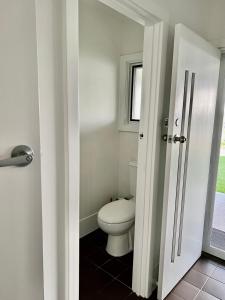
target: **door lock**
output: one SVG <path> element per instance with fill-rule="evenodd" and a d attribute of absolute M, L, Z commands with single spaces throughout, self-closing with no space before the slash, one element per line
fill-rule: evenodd
<path fill-rule="evenodd" d="M 185 143 L 187 140 L 187 138 L 183 136 L 179 136 L 175 135 L 173 139 L 174 143 L 178 142 L 183 143 Z"/>
<path fill-rule="evenodd" d="M 142 133 L 139 134 L 140 139 L 143 139 L 144 138 L 144 134 Z"/>

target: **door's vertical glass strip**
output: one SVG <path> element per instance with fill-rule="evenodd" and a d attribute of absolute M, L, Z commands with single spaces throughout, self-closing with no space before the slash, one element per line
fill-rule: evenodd
<path fill-rule="evenodd" d="M 194 73 L 192 73 L 191 84 L 190 101 L 188 119 L 187 137 L 187 141 L 185 155 L 184 168 L 183 181 L 182 194 L 181 203 L 180 222 L 179 231 L 178 244 L 178 248 L 177 255 L 180 256 L 181 254 L 182 243 L 183 227 L 184 216 L 185 200 L 186 187 L 187 175 L 188 159 L 189 151 L 190 139 L 191 125 L 193 106 L 194 91 L 195 85 L 195 78 L 196 74 Z"/>
<path fill-rule="evenodd" d="M 172 245 L 171 258 L 171 262 L 173 263 L 175 259 L 175 255 L 176 241 L 177 231 L 178 213 L 179 205 L 180 185 L 181 170 L 182 164 L 183 142 L 179 144 L 178 164 L 177 174 L 176 187 L 175 207 L 174 216 L 173 234 Z M 188 87 L 189 75 L 189 71 L 185 70 L 184 88 L 183 97 L 182 116 L 181 123 L 180 136 L 184 136 L 185 119 L 186 111 L 187 95 Z"/>

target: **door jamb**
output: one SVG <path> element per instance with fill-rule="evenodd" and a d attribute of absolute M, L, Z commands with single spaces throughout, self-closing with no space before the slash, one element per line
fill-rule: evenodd
<path fill-rule="evenodd" d="M 225 51 L 222 50 L 220 73 L 218 86 L 218 90 L 216 110 L 216 114 L 217 118 L 215 120 L 214 125 L 214 129 L 212 147 L 210 166 L 211 171 L 209 174 L 208 189 L 206 209 L 205 218 L 204 232 L 203 241 L 203 251 L 210 254 L 218 257 L 225 260 L 225 251 L 223 251 L 214 247 L 210 246 L 210 241 L 213 218 L 215 200 L 216 186 L 219 158 L 220 147 L 222 130 L 222 124 L 224 116 L 225 102 L 225 82 L 224 78 L 225 72 Z"/>
<path fill-rule="evenodd" d="M 65 137 L 64 141 L 65 145 L 65 213 L 65 266 L 65 300 L 79 300 L 79 205 L 80 155 L 80 134 L 79 111 L 79 17 L 78 0 L 64 0 L 63 24 L 64 30 L 64 77 L 65 81 L 64 83 L 65 89 L 64 93 L 65 98 L 64 103 L 64 121 Z"/>
<path fill-rule="evenodd" d="M 135 229 L 136 233 L 134 252 L 133 289 L 139 296 L 148 297 L 151 293 L 153 288 L 152 281 L 154 262 L 152 245 L 153 231 L 155 230 L 154 209 L 157 198 L 158 187 L 157 180 L 159 169 L 159 161 L 160 135 L 161 129 L 160 122 L 162 114 L 164 87 L 164 79 L 166 60 L 167 38 L 167 24 L 162 21 L 156 16 L 152 15 L 148 9 L 145 9 L 129 0 L 98 0 L 139 23 L 145 26 L 144 60 L 147 67 L 145 71 L 144 89 L 143 93 L 148 106 L 144 108 L 145 116 L 140 125 L 140 132 L 144 132 L 144 137 L 139 146 L 138 178 L 137 191 L 137 198 L 142 200 L 137 201 L 136 214 L 136 224 Z M 65 149 L 66 171 L 65 226 L 66 259 L 65 263 L 66 283 L 66 300 L 73 300 L 78 299 L 79 281 L 78 267 L 79 263 L 78 249 L 79 233 L 79 166 L 79 100 L 78 81 L 79 77 L 78 70 L 78 51 L 79 47 L 78 32 L 78 0 L 65 0 L 66 7 L 64 25 L 65 23 L 65 88 Z M 149 165 L 148 169 L 145 165 Z"/>

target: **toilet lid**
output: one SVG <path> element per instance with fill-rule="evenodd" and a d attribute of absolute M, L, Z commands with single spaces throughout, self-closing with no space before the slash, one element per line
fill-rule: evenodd
<path fill-rule="evenodd" d="M 134 219 L 135 215 L 135 204 L 134 200 L 130 200 L 120 199 L 122 200 L 117 200 L 107 204 L 101 208 L 98 214 L 98 216 L 103 222 L 113 224 L 123 223 L 131 220 Z"/>

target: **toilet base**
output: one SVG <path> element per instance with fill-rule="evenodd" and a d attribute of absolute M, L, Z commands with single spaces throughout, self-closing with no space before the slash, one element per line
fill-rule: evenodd
<path fill-rule="evenodd" d="M 119 257 L 123 256 L 127 254 L 133 250 L 133 243 L 132 230 L 130 230 L 130 231 L 124 234 L 120 235 L 108 235 L 108 239 L 106 249 L 107 253 L 115 257 Z"/>

